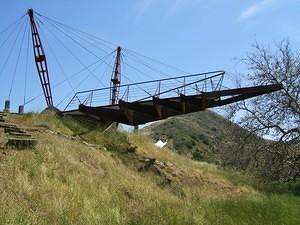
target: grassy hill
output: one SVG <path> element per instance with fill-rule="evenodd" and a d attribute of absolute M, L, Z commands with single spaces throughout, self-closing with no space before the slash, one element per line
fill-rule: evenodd
<path fill-rule="evenodd" d="M 216 152 L 218 147 L 224 140 L 230 129 L 234 126 L 242 132 L 246 132 L 241 128 L 232 124 L 227 120 L 211 110 L 204 111 L 171 118 L 166 120 L 156 123 L 144 128 L 144 132 L 149 133 L 155 140 L 165 136 L 171 144 L 175 150 L 182 154 L 186 154 L 193 158 L 193 159 L 210 162 L 216 162 Z"/>
<path fill-rule="evenodd" d="M 91 121 L 74 120 L 68 117 L 62 118 L 49 114 L 28 114 L 23 116 L 9 115 L 7 120 L 27 129 L 38 141 L 36 148 L 27 150 L 1 149 L 0 160 L 0 224 L 132 224 L 140 225 L 147 224 L 231 224 L 299 224 L 300 218 L 300 198 L 291 195 L 266 194 L 263 187 L 250 177 L 236 172 L 219 170 L 216 166 L 191 160 L 168 149 L 161 151 L 154 148 L 151 140 L 141 135 L 134 135 L 112 132 L 102 133 L 102 128 Z M 0 128 L 0 146 L 5 140 L 5 136 Z"/>

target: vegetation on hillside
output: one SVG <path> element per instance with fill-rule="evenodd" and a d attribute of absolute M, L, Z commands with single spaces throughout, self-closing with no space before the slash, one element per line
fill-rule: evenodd
<path fill-rule="evenodd" d="M 173 143 L 174 149 L 182 153 L 189 155 L 194 159 L 222 164 L 221 165 L 251 172 L 262 180 L 276 182 L 290 182 L 298 187 L 297 193 L 300 193 L 300 129 L 299 125 L 300 117 L 300 60 L 299 53 L 291 47 L 288 41 L 283 41 L 276 46 L 274 50 L 256 43 L 254 45 L 254 51 L 250 53 L 242 60 L 248 68 L 249 72 L 243 79 L 237 80 L 237 86 L 278 84 L 282 85 L 282 90 L 263 95 L 247 100 L 240 101 L 227 106 L 228 115 L 232 122 L 227 121 L 209 111 L 201 113 L 196 113 L 170 119 L 146 128 L 155 140 L 164 135 Z"/>
<path fill-rule="evenodd" d="M 22 116 L 8 116 L 9 120 L 24 127 L 40 140 L 35 150 L 17 151 L 13 149 L 3 149 L 0 158 L 0 224 L 140 224 L 273 224 L 299 224 L 300 198 L 291 195 L 267 194 L 254 189 L 250 177 L 231 171 L 220 171 L 216 166 L 191 160 L 167 149 L 163 151 L 154 148 L 151 140 L 141 135 L 129 135 L 113 132 L 103 133 L 101 126 L 96 126 L 86 121 L 82 123 L 69 117 L 63 118 L 50 114 L 30 114 Z"/>
<path fill-rule="evenodd" d="M 299 52 L 291 47 L 289 41 L 284 40 L 272 48 L 256 43 L 253 45 L 254 49 L 242 60 L 248 69 L 248 75 L 237 81 L 238 84 L 242 85 L 246 83 L 254 85 L 278 84 L 282 85 L 282 90 L 254 98 L 247 101 L 241 101 L 228 106 L 228 113 L 232 116 L 232 120 L 247 130 L 251 135 L 243 135 L 236 133 L 228 137 L 226 149 L 227 154 L 224 158 L 224 164 L 254 171 L 257 174 L 263 179 L 267 180 L 287 182 L 300 182 L 300 94 L 300 59 Z M 273 140 L 263 142 L 252 139 L 253 136 L 265 137 Z M 232 160 L 231 155 L 238 156 L 238 160 Z"/>
<path fill-rule="evenodd" d="M 235 129 L 243 133 L 247 132 L 236 125 L 233 124 L 213 111 L 209 110 L 175 117 L 156 123 L 144 128 L 144 132 L 149 133 L 155 141 L 164 137 L 166 138 L 177 152 L 187 155 L 196 160 L 217 163 L 219 162 L 217 154 L 219 148 L 224 142 L 229 129 Z"/>

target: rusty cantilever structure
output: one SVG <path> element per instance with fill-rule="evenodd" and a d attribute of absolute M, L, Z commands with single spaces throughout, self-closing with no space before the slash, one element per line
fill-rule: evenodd
<path fill-rule="evenodd" d="M 124 91 L 123 97 L 119 99 L 118 104 L 111 104 L 99 106 L 92 106 L 97 104 L 97 99 L 99 102 L 99 96 L 103 97 L 109 88 L 98 89 L 81 92 L 76 93 L 64 112 L 67 115 L 87 115 L 103 121 L 112 121 L 129 125 L 138 125 L 159 120 L 165 119 L 169 117 L 200 111 L 210 108 L 221 106 L 276 91 L 282 89 L 282 85 L 279 84 L 222 90 L 222 85 L 223 77 L 225 72 L 221 71 L 212 72 L 172 78 L 138 83 L 126 85 L 120 85 L 119 88 Z M 180 85 L 180 81 L 177 86 L 172 85 L 173 87 L 168 89 L 164 89 L 163 82 L 172 83 L 181 79 L 185 81 L 191 77 L 194 81 Z M 132 95 L 140 96 L 137 90 L 144 89 L 149 95 L 143 98 L 130 101 L 130 90 L 134 91 Z M 69 110 L 72 105 L 79 108 Z M 157 87 L 153 89 L 153 83 L 157 83 Z M 151 89 L 146 86 L 151 86 L 153 91 L 151 95 Z"/>
<path fill-rule="evenodd" d="M 137 125 L 159 120 L 178 115 L 201 111 L 210 108 L 221 106 L 279 90 L 283 87 L 279 84 L 242 88 L 224 90 L 222 84 L 225 72 L 223 71 L 214 71 L 205 73 L 195 74 L 157 80 L 148 81 L 124 85 L 121 82 L 122 48 L 117 46 L 116 53 L 116 57 L 112 73 L 110 87 L 106 88 L 77 92 L 61 114 L 74 116 L 78 115 L 89 116 L 105 122 L 109 121 L 131 125 Z M 44 50 L 34 17 L 34 11 L 30 8 L 27 13 L 30 21 L 34 56 L 36 66 L 40 80 L 47 106 L 53 107 L 53 102 L 46 56 Z"/>

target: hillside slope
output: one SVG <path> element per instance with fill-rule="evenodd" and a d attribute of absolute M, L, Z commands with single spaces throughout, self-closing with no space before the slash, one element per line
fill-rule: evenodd
<path fill-rule="evenodd" d="M 37 115 L 31 114 L 21 116 L 8 116 L 9 121 L 23 127 L 39 140 L 38 144 L 35 149 L 20 150 L 8 149 L 2 149 L 0 156 L 0 224 L 157 224 L 289 224 L 299 224 L 300 198 L 286 195 L 275 195 L 267 196 L 254 189 L 245 182 L 250 177 L 245 177 L 234 172 L 225 172 L 212 165 L 193 161 L 170 150 L 160 151 L 153 147 L 152 141 L 142 136 L 136 135 L 128 135 L 112 132 L 104 133 L 100 132 L 101 128 L 85 121 L 83 124 L 70 118 L 60 118 L 50 114 Z M 6 138 L 1 134 L 0 143 Z"/>
<path fill-rule="evenodd" d="M 171 118 L 157 123 L 155 123 L 143 129 L 145 133 L 149 133 L 155 140 L 165 136 L 168 140 L 178 152 L 191 156 L 193 159 L 210 162 L 216 162 L 216 154 L 217 148 L 224 140 L 230 129 L 235 126 L 235 129 L 239 129 L 243 132 L 245 132 L 242 128 L 232 124 L 226 119 L 211 110 L 204 111 Z"/>

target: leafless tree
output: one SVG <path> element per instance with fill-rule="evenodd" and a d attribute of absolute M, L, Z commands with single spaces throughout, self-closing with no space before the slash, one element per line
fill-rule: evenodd
<path fill-rule="evenodd" d="M 234 147 L 229 145 L 229 151 L 240 151 L 235 154 L 247 159 L 243 166 L 250 166 L 257 169 L 262 176 L 274 179 L 292 180 L 300 177 L 300 96 L 300 56 L 298 52 L 292 50 L 289 41 L 284 40 L 276 46 L 274 51 L 257 43 L 254 44 L 254 51 L 248 55 L 242 61 L 247 65 L 249 72 L 246 79 L 238 81 L 239 84 L 257 85 L 276 84 L 282 84 L 283 90 L 279 91 L 257 97 L 253 99 L 239 102 L 228 107 L 230 118 L 249 131 L 243 138 L 243 144 Z M 253 146 L 254 141 L 253 137 L 257 137 L 257 143 Z M 268 138 L 270 141 L 261 141 L 260 138 Z"/>

